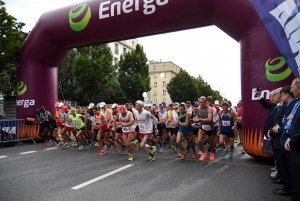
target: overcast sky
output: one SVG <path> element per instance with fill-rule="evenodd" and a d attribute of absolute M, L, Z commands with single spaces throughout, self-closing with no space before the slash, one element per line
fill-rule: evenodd
<path fill-rule="evenodd" d="M 171 61 L 186 70 L 192 75 L 196 77 L 200 75 L 216 90 L 220 90 L 222 95 L 229 99 L 235 104 L 241 99 L 240 72 L 240 44 L 214 26 L 206 27 L 189 30 L 140 38 L 138 38 L 139 43 L 143 46 L 149 60 L 162 61 Z M 27 23 L 23 30 L 29 32 L 38 20 L 42 13 L 51 10 L 65 6 L 82 2 L 82 0 L 4 0 L 8 13 L 17 18 L 17 21 Z"/>

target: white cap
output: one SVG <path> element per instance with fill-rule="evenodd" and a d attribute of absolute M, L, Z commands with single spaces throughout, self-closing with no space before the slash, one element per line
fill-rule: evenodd
<path fill-rule="evenodd" d="M 140 100 L 136 101 L 136 103 L 138 103 L 140 105 L 144 106 L 144 103 Z"/>
<path fill-rule="evenodd" d="M 115 103 L 113 104 L 112 105 L 112 109 L 119 107 L 117 106 L 119 105 Z"/>
<path fill-rule="evenodd" d="M 214 104 L 219 105 L 220 104 L 219 100 L 215 100 L 214 103 Z"/>
<path fill-rule="evenodd" d="M 61 107 L 65 104 L 63 103 L 62 102 L 58 104 L 58 107 Z"/>
<path fill-rule="evenodd" d="M 91 109 L 95 106 L 94 103 L 90 103 L 88 107 L 88 109 Z"/>
<path fill-rule="evenodd" d="M 105 102 L 101 102 L 99 105 L 100 108 L 104 107 L 106 104 Z"/>

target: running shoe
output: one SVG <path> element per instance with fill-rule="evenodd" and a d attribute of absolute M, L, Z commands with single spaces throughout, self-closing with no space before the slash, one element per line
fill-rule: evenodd
<path fill-rule="evenodd" d="M 233 159 L 233 152 L 230 152 L 230 156 L 229 159 Z"/>
<path fill-rule="evenodd" d="M 193 153 L 191 157 L 191 159 L 195 159 L 196 157 L 196 153 Z"/>
<path fill-rule="evenodd" d="M 97 141 L 94 146 L 97 147 L 99 147 L 99 145 Z"/>
<path fill-rule="evenodd" d="M 182 153 L 181 156 L 181 160 L 185 160 L 187 156 L 187 154 L 186 153 Z"/>
<path fill-rule="evenodd" d="M 67 142 L 63 144 L 62 149 L 66 149 L 71 147 L 69 146 L 72 145 L 68 142 Z"/>
<path fill-rule="evenodd" d="M 129 154 L 128 160 L 130 163 L 133 159 L 133 155 L 131 154 Z"/>
<path fill-rule="evenodd" d="M 83 145 L 79 145 L 78 150 L 84 150 L 85 148 L 85 146 Z"/>
<path fill-rule="evenodd" d="M 86 146 L 85 144 L 85 149 L 87 149 L 87 150 L 91 148 L 92 145 L 91 144 L 87 144 Z"/>
<path fill-rule="evenodd" d="M 225 158 L 226 152 L 226 150 L 223 150 L 222 154 L 222 158 Z"/>
<path fill-rule="evenodd" d="M 155 157 L 153 156 L 149 156 L 147 160 L 149 162 L 151 162 L 155 160 Z"/>
<path fill-rule="evenodd" d="M 200 161 L 202 161 L 206 158 L 206 154 L 205 153 L 201 153 L 200 157 L 199 158 Z"/>
<path fill-rule="evenodd" d="M 106 154 L 104 150 L 100 150 L 98 154 L 98 156 L 102 157 L 103 156 Z"/>
<path fill-rule="evenodd" d="M 173 145 L 169 145 L 169 149 L 173 149 Z"/>
<path fill-rule="evenodd" d="M 210 154 L 210 160 L 214 160 L 214 153 L 212 151 Z"/>

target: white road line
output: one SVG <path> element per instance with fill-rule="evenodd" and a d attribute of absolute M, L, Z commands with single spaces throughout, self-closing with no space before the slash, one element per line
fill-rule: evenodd
<path fill-rule="evenodd" d="M 7 156 L 0 156 L 0 159 L 9 157 Z"/>
<path fill-rule="evenodd" d="M 53 148 L 48 148 L 44 149 L 45 151 L 58 149 L 58 147 L 51 147 Z"/>
<path fill-rule="evenodd" d="M 29 154 L 34 153 L 38 151 L 28 151 L 26 152 L 21 152 L 20 155 L 21 155 Z"/>
<path fill-rule="evenodd" d="M 71 188 L 73 190 L 77 190 L 91 184 L 103 179 L 114 174 L 124 170 L 134 165 L 132 164 L 130 164 L 110 172 L 98 177 L 83 183 L 78 185 Z"/>

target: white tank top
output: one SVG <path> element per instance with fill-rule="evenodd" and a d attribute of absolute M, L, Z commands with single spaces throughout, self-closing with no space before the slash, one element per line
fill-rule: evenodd
<path fill-rule="evenodd" d="M 129 114 L 132 112 L 128 111 L 127 112 L 127 113 L 125 117 L 124 116 L 120 114 L 119 117 L 119 121 L 123 123 L 128 123 L 130 121 Z M 128 127 L 123 127 L 122 125 L 122 132 L 125 133 L 131 132 L 135 132 L 135 128 L 134 124 Z"/>
<path fill-rule="evenodd" d="M 151 120 L 151 116 L 150 112 L 147 111 L 143 109 L 143 111 L 141 113 L 137 112 L 136 117 L 137 124 L 139 127 L 139 133 L 144 134 L 149 134 L 153 133 L 153 125 Z"/>

